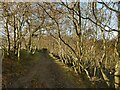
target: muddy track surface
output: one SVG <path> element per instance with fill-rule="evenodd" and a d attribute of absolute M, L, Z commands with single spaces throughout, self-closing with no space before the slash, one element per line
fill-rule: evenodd
<path fill-rule="evenodd" d="M 17 80 L 13 82 L 11 87 L 16 88 L 32 88 L 30 87 L 39 88 L 78 88 L 82 87 L 83 89 L 83 85 L 79 86 L 81 85 L 77 84 L 75 80 L 74 80 L 70 77 L 68 76 L 70 75 L 65 74 L 64 70 L 53 60 L 52 59 L 47 53 L 43 53 L 42 55 L 41 53 L 40 60 L 38 60 L 36 64 L 32 66 L 29 70 L 29 73 L 28 73 L 22 77 L 21 77 Z"/>

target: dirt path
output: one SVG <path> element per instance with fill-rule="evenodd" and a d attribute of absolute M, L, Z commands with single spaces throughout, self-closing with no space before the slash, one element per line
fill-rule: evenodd
<path fill-rule="evenodd" d="M 29 73 L 22 77 L 17 80 L 18 81 L 13 82 L 12 87 L 17 88 L 32 88 L 30 87 L 36 88 L 34 87 L 39 88 L 77 88 L 82 87 L 83 89 L 84 85 L 80 85 L 74 80 L 68 75 L 64 72 L 63 68 L 60 67 L 60 65 L 56 64 L 52 58 L 46 53 L 43 54 L 41 54 L 40 58 L 41 59 L 37 61 L 36 65 L 35 65 L 29 69 Z"/>

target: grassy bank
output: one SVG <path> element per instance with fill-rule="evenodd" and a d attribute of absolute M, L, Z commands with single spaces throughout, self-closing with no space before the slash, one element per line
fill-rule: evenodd
<path fill-rule="evenodd" d="M 39 61 L 40 55 L 39 51 L 38 53 L 37 51 L 34 55 L 29 53 L 25 50 L 22 50 L 21 53 L 20 61 L 18 61 L 16 55 L 15 57 L 13 53 L 11 53 L 10 57 L 5 56 L 2 63 L 2 87 L 5 88 L 10 87 L 12 83 L 13 82 L 18 79 L 18 78 L 23 76 L 28 73 L 29 69 L 29 67 L 30 67 L 34 64 L 35 64 L 38 59 Z"/>

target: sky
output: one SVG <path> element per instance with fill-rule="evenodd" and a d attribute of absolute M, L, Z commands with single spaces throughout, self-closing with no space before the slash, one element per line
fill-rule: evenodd
<path fill-rule="evenodd" d="M 60 2 L 61 0 L 0 0 L 2 2 L 44 2 L 42 1 L 47 2 Z M 94 1 L 94 2 L 98 1 L 111 2 L 118 2 L 119 0 L 78 0 L 81 2 L 93 2 Z M 67 2 L 66 1 L 68 2 L 72 2 L 77 0 L 62 0 L 63 2 Z"/>
<path fill-rule="evenodd" d="M 111 25 L 109 25 L 113 27 L 112 28 L 118 29 L 116 28 L 117 26 L 117 19 L 116 17 L 115 19 L 116 15 L 115 13 L 112 14 Z M 116 37 L 117 36 L 117 32 L 112 32 L 111 35 Z M 1 24 L 0 27 L 0 36 L 1 38 L 1 34 L 2 30 L 3 30 Z M 101 8 L 103 6 L 100 4 L 98 4 L 98 8 Z M 106 31 L 105 35 L 108 36 L 108 33 Z M 108 28 L 106 26 L 105 28 L 108 30 Z M 101 36 L 100 35 L 100 37 L 101 37 Z"/>

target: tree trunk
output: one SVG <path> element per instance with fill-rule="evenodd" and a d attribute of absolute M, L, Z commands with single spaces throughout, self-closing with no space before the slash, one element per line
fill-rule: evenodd
<path fill-rule="evenodd" d="M 20 56 L 21 46 L 21 39 L 20 41 L 21 37 L 21 25 L 20 21 L 18 21 L 18 25 L 17 38 L 18 39 L 17 46 L 17 54 L 18 62 L 20 60 Z"/>
<path fill-rule="evenodd" d="M 32 35 L 30 27 L 31 29 L 30 24 L 28 21 L 29 29 L 29 33 L 30 33 L 28 45 L 28 49 L 29 53 L 31 53 L 32 45 L 31 47 L 32 41 Z"/>
<path fill-rule="evenodd" d="M 28 49 L 29 53 L 31 52 L 31 48 L 33 47 L 31 47 L 32 35 L 30 33 L 28 45 Z"/>
<path fill-rule="evenodd" d="M 78 7 L 79 17 L 79 21 L 77 30 L 78 36 L 78 59 L 80 63 L 82 59 L 82 51 L 83 53 L 82 49 L 82 45 L 83 41 L 82 43 L 82 37 L 81 24 L 81 15 L 80 2 L 78 2 Z M 81 70 L 81 66 L 79 66 L 78 71 L 79 73 L 83 72 Z"/>
<path fill-rule="evenodd" d="M 115 84 L 115 88 L 120 89 L 120 61 L 118 62 L 117 63 L 115 67 L 115 71 L 116 71 L 114 74 Z"/>
<path fill-rule="evenodd" d="M 8 25 L 8 16 L 7 18 L 6 24 L 6 28 L 7 40 L 7 54 L 9 57 L 10 53 L 10 37 Z"/>
<path fill-rule="evenodd" d="M 120 13 L 117 13 L 118 23 L 118 31 L 119 29 L 118 33 L 117 46 L 118 57 L 117 60 L 118 58 L 117 62 L 114 75 L 116 76 L 114 77 L 115 83 L 115 87 L 116 89 L 120 89 Z M 120 2 L 118 2 L 118 9 L 120 12 Z"/>
<path fill-rule="evenodd" d="M 16 31 L 15 18 L 15 14 L 14 16 L 14 54 L 16 54 Z"/>

